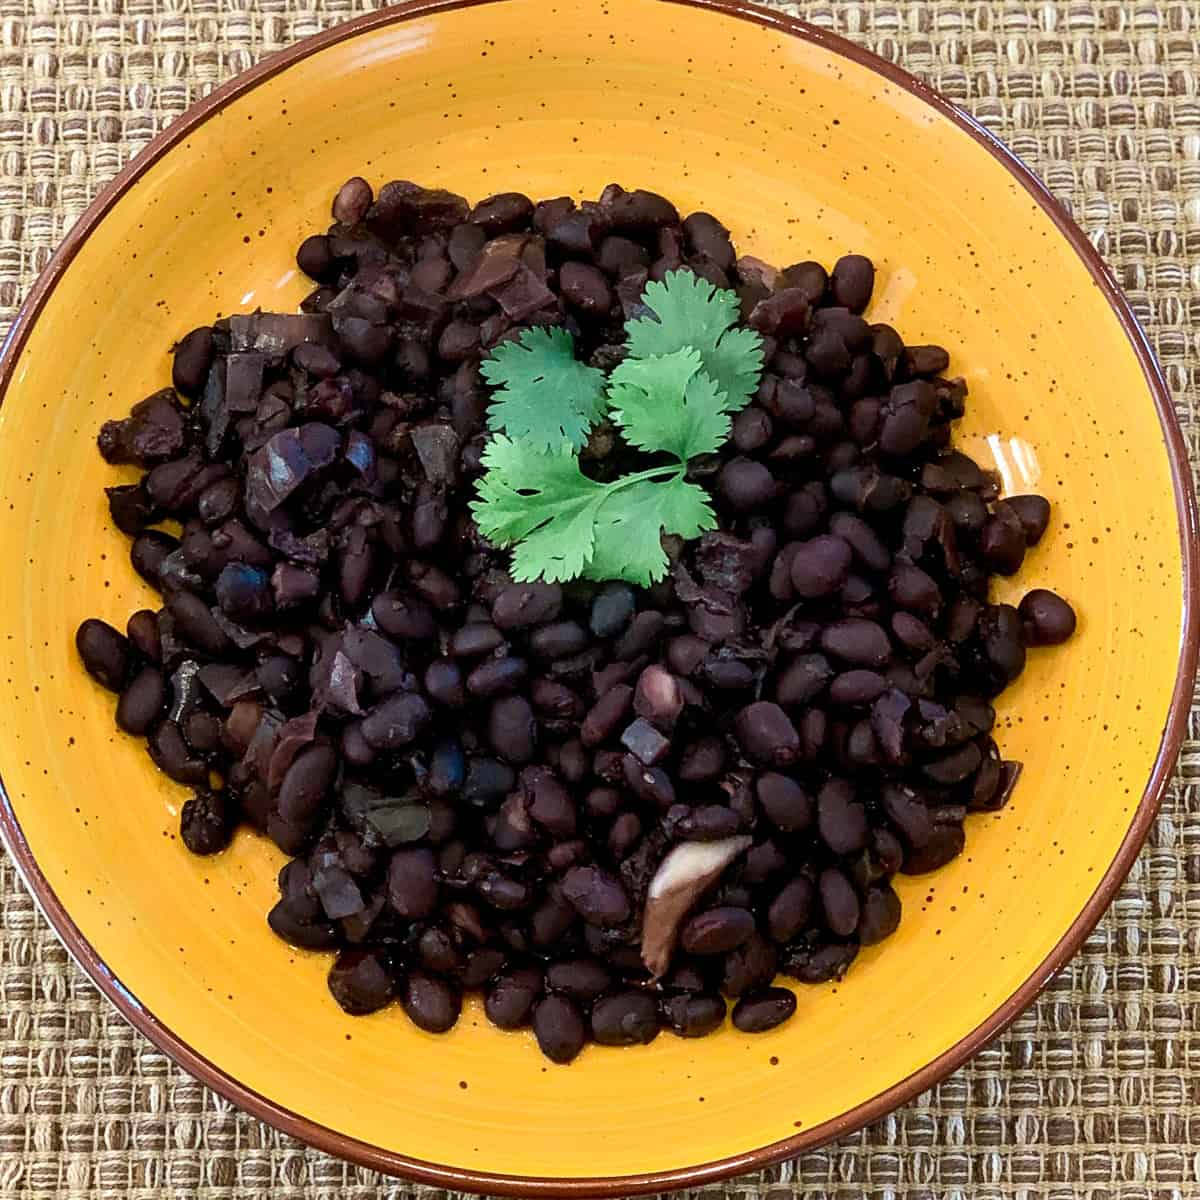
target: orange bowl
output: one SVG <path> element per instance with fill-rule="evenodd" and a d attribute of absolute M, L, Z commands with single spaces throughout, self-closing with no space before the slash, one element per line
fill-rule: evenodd
<path fill-rule="evenodd" d="M 1085 938 L 1112 897 L 1146 834 L 1181 740 L 1197 656 L 1195 526 L 1184 452 L 1163 383 L 1128 308 L 1084 236 L 1021 164 L 972 121 L 903 72 L 834 37 L 749 6 L 645 0 L 519 0 L 471 5 L 422 0 L 363 18 L 292 48 L 217 91 L 152 143 L 89 208 L 37 284 L 18 319 L 0 364 L 0 549 L 8 572 L 0 596 L 0 759 L 6 792 L 0 822 L 8 849 L 70 951 L 134 1025 L 205 1082 L 264 1120 L 340 1156 L 440 1186 L 527 1195 L 622 1194 L 696 1184 L 774 1162 L 863 1125 L 948 1074 L 1010 1021 Z M 890 943 L 864 952 L 843 984 L 800 990 L 798 1018 L 760 1038 L 725 1030 L 699 1043 L 663 1036 L 647 1049 L 589 1048 L 571 1068 L 549 1068 L 527 1035 L 496 1032 L 472 1004 L 451 1036 L 429 1037 L 393 1010 L 351 1021 L 325 989 L 326 959 L 288 949 L 266 929 L 279 853 L 249 833 L 213 862 L 190 858 L 175 837 L 182 791 L 153 770 L 140 744 L 113 732 L 111 700 L 78 667 L 71 635 L 88 614 L 118 623 L 152 598 L 127 564 L 126 542 L 109 524 L 100 488 L 115 480 L 94 449 L 97 426 L 167 381 L 171 341 L 220 312 L 295 306 L 304 291 L 291 249 L 326 218 L 333 189 L 355 173 L 435 182 L 474 198 L 502 189 L 595 196 L 610 179 L 655 189 L 728 222 L 741 249 L 777 263 L 863 251 L 880 265 L 873 319 L 892 321 L 909 341 L 947 344 L 972 393 L 960 441 L 995 462 L 1009 488 L 1042 490 L 1056 507 L 1052 529 L 1002 596 L 1044 584 L 1068 596 L 1082 615 L 1070 645 L 1040 654 L 1000 703 L 1002 749 L 1027 765 L 1014 802 L 1000 814 L 971 818 L 967 853 L 936 875 L 899 881 L 906 917 Z"/>

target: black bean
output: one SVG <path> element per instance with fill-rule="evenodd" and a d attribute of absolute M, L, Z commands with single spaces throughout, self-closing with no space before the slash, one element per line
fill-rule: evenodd
<path fill-rule="evenodd" d="M 563 604 L 562 589 L 556 584 L 534 583 L 512 584 L 500 591 L 493 602 L 491 614 L 493 622 L 499 630 L 511 631 L 544 624 L 557 619 Z"/>
<path fill-rule="evenodd" d="M 432 915 L 436 908 L 439 891 L 436 876 L 436 861 L 431 850 L 422 848 L 397 850 L 392 856 L 388 870 L 388 896 L 393 908 L 406 920 L 420 920 Z"/>
<path fill-rule="evenodd" d="M 790 706 L 808 704 L 819 695 L 833 677 L 834 672 L 825 656 L 820 654 L 802 654 L 793 659 L 779 676 L 775 686 L 776 699 L 782 704 Z"/>
<path fill-rule="evenodd" d="M 1023 639 L 1026 645 L 1033 646 L 1057 645 L 1069 639 L 1076 629 L 1076 617 L 1073 609 L 1067 602 L 1053 592 L 1046 589 L 1035 589 L 1025 595 L 1017 608 L 1022 622 Z"/>
<path fill-rule="evenodd" d="M 928 625 L 917 617 L 905 612 L 895 612 L 891 619 L 891 629 L 896 638 L 907 648 L 920 652 L 928 651 L 936 645 L 936 637 Z"/>
<path fill-rule="evenodd" d="M 585 746 L 594 747 L 610 739 L 624 720 L 632 707 L 634 689 L 626 684 L 619 684 L 609 689 L 600 697 L 587 714 L 580 727 L 580 737 Z"/>
<path fill-rule="evenodd" d="M 853 786 L 843 780 L 834 779 L 825 784 L 818 795 L 817 808 L 818 831 L 826 845 L 836 854 L 847 855 L 856 853 L 868 845 L 869 827 L 865 808 L 855 797 Z"/>
<path fill-rule="evenodd" d="M 597 866 L 580 866 L 569 869 L 563 877 L 562 886 L 564 898 L 588 924 L 600 927 L 619 925 L 627 919 L 630 914 L 629 900 L 619 880 Z"/>
<path fill-rule="evenodd" d="M 197 786 L 208 783 L 208 769 L 203 760 L 195 756 L 183 737 L 180 727 L 175 721 L 165 720 L 159 724 L 150 736 L 148 744 L 148 752 L 157 767 L 176 782 Z"/>
<path fill-rule="evenodd" d="M 643 830 L 642 820 L 637 813 L 627 811 L 618 815 L 610 826 L 607 838 L 607 846 L 614 859 L 619 861 L 625 858 L 641 839 Z"/>
<path fill-rule="evenodd" d="M 570 261 L 564 263 L 559 273 L 559 283 L 563 296 L 569 304 L 587 316 L 593 317 L 606 315 L 614 305 L 614 296 L 603 273 L 595 267 L 582 262 Z"/>
<path fill-rule="evenodd" d="M 576 621 L 559 621 L 536 628 L 529 636 L 529 647 L 534 654 L 540 657 L 554 659 L 562 658 L 577 654 L 588 645 L 589 639 L 587 631 Z"/>
<path fill-rule="evenodd" d="M 400 995 L 402 1007 L 409 1018 L 419 1028 L 431 1033 L 445 1033 L 457 1023 L 461 1010 L 461 996 L 451 984 L 435 975 L 423 971 L 415 970 L 409 972 L 404 982 Z"/>
<path fill-rule="evenodd" d="M 576 958 L 550 964 L 546 971 L 546 985 L 549 990 L 563 993 L 580 1002 L 589 1003 L 604 993 L 612 985 L 612 974 L 604 964 L 593 958 Z"/>
<path fill-rule="evenodd" d="M 176 629 L 183 639 L 199 650 L 214 657 L 219 657 L 230 648 L 229 640 L 209 608 L 199 596 L 189 592 L 177 592 L 168 597 L 166 607 L 174 620 Z"/>
<path fill-rule="evenodd" d="M 735 719 L 735 729 L 740 744 L 748 756 L 765 765 L 774 766 L 786 766 L 795 761 L 799 753 L 799 735 L 785 712 L 777 704 L 759 700 L 741 709 Z"/>
<path fill-rule="evenodd" d="M 338 767 L 338 757 L 332 747 L 326 744 L 314 744 L 301 751 L 293 761 L 283 778 L 280 788 L 278 803 L 280 814 L 287 821 L 301 826 L 311 822 L 326 797 Z"/>
<path fill-rule="evenodd" d="M 371 710 L 362 721 L 362 733 L 368 744 L 378 750 L 395 750 L 415 742 L 428 725 L 432 714 L 426 701 L 420 695 L 405 693 L 392 696 Z"/>
<path fill-rule="evenodd" d="M 424 640 L 436 636 L 437 628 L 433 613 L 427 605 L 398 591 L 383 592 L 375 598 L 371 608 L 373 616 L 380 629 L 392 637 L 403 639 Z"/>
<path fill-rule="evenodd" d="M 600 786 L 591 789 L 584 798 L 585 807 L 592 816 L 600 819 L 613 817 L 620 809 L 624 802 L 621 792 L 611 787 Z"/>
<path fill-rule="evenodd" d="M 874 668 L 887 666 L 891 658 L 891 647 L 885 631 L 876 622 L 859 618 L 846 618 L 828 625 L 822 632 L 820 642 L 822 649 L 827 653 L 854 664 Z"/>
<path fill-rule="evenodd" d="M 879 697 L 888 687 L 887 679 L 876 672 L 863 669 L 856 669 L 841 673 L 833 679 L 829 688 L 830 700 L 837 705 L 854 705 L 869 704 Z"/>
<path fill-rule="evenodd" d="M 796 545 L 791 557 L 790 576 L 795 593 L 802 598 L 815 598 L 827 595 L 839 589 L 845 581 L 851 562 L 851 547 L 838 536 L 822 535 Z"/>
<path fill-rule="evenodd" d="M 775 974 L 778 963 L 778 953 L 776 947 L 756 931 L 743 944 L 725 956 L 721 982 L 721 991 L 728 997 L 735 998 L 749 991 L 769 985 Z"/>
<path fill-rule="evenodd" d="M 337 926 L 330 922 L 301 920 L 297 918 L 286 900 L 282 899 L 268 913 L 268 923 L 273 932 L 284 941 L 299 948 L 317 950 L 333 948 L 337 943 Z"/>
<path fill-rule="evenodd" d="M 753 914 L 745 908 L 725 906 L 706 910 L 695 914 L 684 923 L 680 931 L 680 943 L 686 952 L 699 955 L 722 954 L 732 950 L 743 944 L 755 930 L 755 922 Z"/>
<path fill-rule="evenodd" d="M 472 622 L 462 626 L 453 633 L 449 641 L 448 652 L 453 657 L 477 657 L 488 654 L 504 645 L 505 641 L 503 634 L 492 624 L 485 622 Z"/>
<path fill-rule="evenodd" d="M 150 610 L 145 609 L 134 612 L 128 619 L 126 634 L 134 649 L 146 659 L 155 663 L 161 662 L 162 655 L 161 640 L 158 628 L 157 614 Z"/>
<path fill-rule="evenodd" d="M 827 925 L 838 936 L 847 937 L 857 929 L 860 913 L 860 904 L 852 884 L 839 869 L 831 867 L 821 872 L 818 882 L 818 888 Z"/>
<path fill-rule="evenodd" d="M 813 799 L 793 778 L 774 772 L 763 772 L 756 781 L 756 794 L 763 811 L 772 824 L 786 832 L 801 832 L 811 825 L 813 817 Z"/>
<path fill-rule="evenodd" d="M 575 1005 L 564 996 L 550 995 L 537 1002 L 533 1016 L 533 1028 L 541 1052 L 555 1063 L 566 1064 L 573 1060 L 583 1048 L 587 1039 L 587 1033 L 583 1018 Z"/>
<path fill-rule="evenodd" d="M 634 710 L 638 715 L 659 728 L 668 731 L 672 729 L 682 711 L 684 702 L 679 680 L 663 667 L 656 664 L 644 669 L 638 678 L 632 701 Z"/>
<path fill-rule="evenodd" d="M 549 768 L 533 767 L 521 771 L 521 784 L 528 798 L 528 809 L 530 817 L 553 837 L 560 839 L 574 837 L 576 830 L 576 812 L 574 802 L 570 794 Z"/>
<path fill-rule="evenodd" d="M 724 767 L 726 759 L 726 753 L 724 745 L 720 739 L 715 737 L 705 737 L 687 745 L 681 753 L 677 774 L 679 779 L 684 782 L 701 782 L 717 778 Z"/>
<path fill-rule="evenodd" d="M 426 692 L 434 702 L 450 708 L 458 708 L 466 703 L 466 693 L 462 674 L 457 664 L 448 659 L 435 659 L 426 669 L 423 680 Z"/>
<path fill-rule="evenodd" d="M 172 383 L 177 392 L 189 397 L 198 397 L 203 390 L 215 353 L 213 330 L 206 325 L 192 330 L 175 345 L 172 369 Z"/>
<path fill-rule="evenodd" d="M 781 944 L 788 944 L 807 926 L 812 911 L 815 894 L 814 885 L 808 877 L 801 875 L 791 880 L 780 889 L 772 900 L 767 912 L 768 929 L 772 939 Z"/>
<path fill-rule="evenodd" d="M 666 828 L 682 841 L 721 841 L 738 833 L 750 817 L 745 818 L 732 808 L 721 804 L 707 804 L 690 808 L 680 805 L 668 812 Z M 679 813 L 677 820 L 672 814 Z"/>
<path fill-rule="evenodd" d="M 988 606 L 980 616 L 978 626 L 986 657 L 995 675 L 999 690 L 1018 677 L 1024 668 L 1026 659 L 1021 618 L 1017 610 L 1006 604 Z"/>
<path fill-rule="evenodd" d="M 741 454 L 751 454 L 769 444 L 773 434 L 773 425 L 770 415 L 760 407 L 753 405 L 744 409 L 734 417 L 732 428 L 732 441 Z"/>
<path fill-rule="evenodd" d="M 950 786 L 961 782 L 976 771 L 982 763 L 982 755 L 978 746 L 971 741 L 937 759 L 925 764 L 922 769 L 927 779 L 940 786 Z"/>
<path fill-rule="evenodd" d="M 774 499 L 777 489 L 777 483 L 769 470 L 762 464 L 746 458 L 736 458 L 727 463 L 721 470 L 718 479 L 718 486 L 723 496 L 736 511 L 744 513 L 756 510 Z"/>
<path fill-rule="evenodd" d="M 901 902 L 889 883 L 885 882 L 868 889 L 862 902 L 861 916 L 858 927 L 858 939 L 863 946 L 875 944 L 890 936 L 898 927 L 901 915 Z"/>
<path fill-rule="evenodd" d="M 514 692 L 523 687 L 528 675 L 528 665 L 525 660 L 514 656 L 486 659 L 466 677 L 466 689 L 473 696 L 486 699 Z"/>
<path fill-rule="evenodd" d="M 1026 545 L 1032 547 L 1039 542 L 1048 525 L 1051 512 L 1049 502 L 1042 496 L 1031 494 L 1008 497 L 997 504 L 996 509 L 1009 509 L 1016 515 L 1020 523 L 1025 537 Z"/>
<path fill-rule="evenodd" d="M 500 1029 L 517 1029 L 528 1025 L 531 1019 L 534 1004 L 541 992 L 541 975 L 531 968 L 522 968 L 500 976 L 492 983 L 485 996 L 484 1011 L 488 1019 Z"/>
<path fill-rule="evenodd" d="M 346 181 L 335 195 L 332 205 L 332 215 L 335 221 L 348 225 L 357 225 L 364 221 L 374 201 L 374 194 L 370 184 L 366 180 L 356 176 Z"/>
<path fill-rule="evenodd" d="M 633 615 L 635 604 L 635 596 L 632 588 L 625 584 L 611 583 L 604 586 L 597 595 L 592 604 L 589 624 L 593 635 L 600 638 L 607 638 L 616 636 L 623 632 Z"/>
<path fill-rule="evenodd" d="M 140 736 L 145 735 L 160 717 L 167 698 L 167 684 L 162 672 L 152 667 L 147 667 L 138 672 L 121 694 L 116 711 L 116 721 L 119 727 L 129 733 Z"/>
<path fill-rule="evenodd" d="M 912 563 L 900 563 L 895 565 L 888 580 L 888 590 L 893 603 L 899 607 L 929 616 L 936 616 L 942 605 L 942 596 L 938 584 L 927 572 Z"/>
<path fill-rule="evenodd" d="M 862 565 L 873 571 L 886 571 L 891 563 L 891 555 L 874 528 L 861 518 L 851 513 L 840 512 L 834 514 L 830 521 L 830 530 L 849 544 L 855 556 Z"/>
<path fill-rule="evenodd" d="M 180 836 L 186 847 L 191 853 L 204 856 L 216 853 L 224 849 L 230 842 L 232 833 L 232 823 L 224 793 L 205 790 L 196 792 L 193 798 L 184 803 L 181 813 Z"/>
<path fill-rule="evenodd" d="M 786 988 L 771 987 L 742 996 L 734 1007 L 732 1017 L 734 1027 L 744 1033 L 762 1033 L 774 1028 L 789 1019 L 796 1011 L 796 999 L 793 993 Z"/>
<path fill-rule="evenodd" d="M 328 984 L 331 994 L 342 1009 L 352 1015 L 365 1015 L 385 1007 L 395 996 L 395 984 L 384 955 L 380 949 L 348 949 L 341 952 L 329 973 Z"/>
<path fill-rule="evenodd" d="M 637 614 L 623 633 L 619 635 L 613 646 L 613 652 L 618 661 L 632 661 L 649 652 L 657 645 L 666 625 L 665 615 L 655 610 L 646 610 Z"/>
<path fill-rule="evenodd" d="M 564 684 L 552 679 L 541 677 L 533 681 L 529 692 L 534 705 L 538 712 L 551 719 L 577 720 L 585 711 L 584 704 L 578 694 Z"/>
<path fill-rule="evenodd" d="M 950 360 L 949 354 L 944 348 L 934 345 L 908 346 L 904 352 L 904 366 L 908 374 L 916 376 L 933 376 L 940 375 L 948 369 Z"/>
<path fill-rule="evenodd" d="M 675 801 L 675 793 L 673 784 L 668 774 L 662 768 L 646 766 L 632 754 L 624 754 L 622 761 L 622 776 L 626 784 L 639 798 L 664 810 L 670 807 Z"/>
<path fill-rule="evenodd" d="M 131 662 L 131 649 L 128 639 L 111 626 L 101 620 L 92 618 L 81 623 L 76 634 L 76 647 L 84 666 L 94 679 L 110 690 L 118 692 L 123 688 Z"/>
<path fill-rule="evenodd" d="M 707 656 L 710 649 L 709 643 L 701 638 L 688 633 L 670 640 L 666 648 L 666 659 L 671 671 L 680 676 L 688 677 L 697 669 Z"/>
<path fill-rule="evenodd" d="M 647 992 L 627 990 L 599 999 L 593 1007 L 591 1017 L 591 1033 L 596 1042 L 602 1045 L 621 1046 L 650 1043 L 655 1037 L 659 1030 L 657 1004 L 653 995 Z"/>
<path fill-rule="evenodd" d="M 302 272 L 318 282 L 332 282 L 336 280 L 340 267 L 339 261 L 333 252 L 331 240 L 327 235 L 310 235 L 302 241 L 296 252 L 296 261 Z M 332 300 L 337 294 L 336 289 L 326 288 L 313 293 L 302 305 L 305 311 L 324 311 L 327 300 Z M 310 302 L 315 303 L 317 307 L 309 307 Z"/>
<path fill-rule="evenodd" d="M 929 838 L 920 846 L 910 846 L 906 851 L 902 868 L 903 873 L 912 875 L 926 873 L 939 869 L 963 851 L 965 843 L 965 833 L 960 825 L 940 825 L 933 825 Z"/>
<path fill-rule="evenodd" d="M 802 983 L 817 984 L 842 979 L 858 953 L 859 947 L 858 942 L 833 942 L 806 952 L 802 958 L 794 963 L 785 962 L 785 969 Z"/>
<path fill-rule="evenodd" d="M 678 1036 L 686 1038 L 704 1037 L 715 1031 L 723 1024 L 726 1012 L 726 1003 L 721 996 L 701 994 L 674 995 L 664 1000 L 662 1006 L 663 1017 L 669 1029 Z"/>
<path fill-rule="evenodd" d="M 1024 558 L 1027 544 L 1025 529 L 1021 520 L 1014 508 L 998 505 L 994 509 L 992 515 L 985 523 L 980 534 L 979 543 L 980 549 L 992 569 L 1003 575 L 1012 575 L 1019 569 Z"/>
<path fill-rule="evenodd" d="M 527 196 L 513 191 L 494 195 L 478 203 L 471 211 L 469 220 L 474 224 L 482 227 L 488 236 L 492 237 L 528 226 L 534 214 L 534 204 Z"/>
<path fill-rule="evenodd" d="M 884 784 L 881 795 L 884 811 L 909 847 L 919 848 L 928 842 L 933 833 L 933 824 L 926 806 L 910 789 L 891 784 Z"/>
<path fill-rule="evenodd" d="M 874 285 L 875 273 L 874 266 L 870 259 L 858 254 L 848 254 L 837 260 L 830 277 L 830 287 L 835 303 L 855 313 L 862 313 L 869 304 Z"/>

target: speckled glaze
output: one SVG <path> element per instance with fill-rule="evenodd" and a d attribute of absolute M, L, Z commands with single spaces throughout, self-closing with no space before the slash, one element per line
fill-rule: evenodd
<path fill-rule="evenodd" d="M 861 1126 L 951 1071 L 1017 1013 L 1095 924 L 1145 836 L 1181 735 L 1196 657 L 1192 507 L 1180 439 L 1148 349 L 1084 239 L 1014 160 L 917 82 L 846 44 L 775 15 L 728 5 L 507 0 L 484 5 L 404 4 L 302 44 L 218 92 L 165 134 L 90 208 L 31 295 L 0 364 L 0 562 L 0 765 L 7 794 L 0 831 L 51 920 L 87 970 L 136 1026 L 209 1084 L 265 1119 L 336 1154 L 444 1186 L 529 1195 L 623 1194 L 691 1184 L 757 1167 Z M 324 987 L 328 958 L 289 950 L 266 930 L 279 853 L 248 834 L 212 862 L 189 857 L 176 838 L 182 791 L 153 770 L 140 743 L 112 731 L 112 701 L 77 666 L 71 636 L 84 615 L 118 623 L 153 598 L 128 566 L 126 540 L 110 526 L 101 488 L 119 479 L 94 450 L 97 426 L 168 381 L 171 340 L 220 312 L 294 306 L 306 290 L 289 253 L 303 234 L 324 224 L 334 187 L 358 172 L 441 184 L 476 198 L 495 190 L 594 195 L 610 180 L 662 190 L 684 209 L 707 207 L 730 225 L 741 249 L 779 263 L 861 250 L 881 272 L 872 317 L 896 323 L 908 341 L 941 341 L 972 389 L 965 444 L 999 466 L 1011 491 L 1035 487 L 1055 503 L 1053 525 L 1003 599 L 1044 584 L 1068 596 L 1082 616 L 1070 646 L 1040 653 L 1001 703 L 1000 744 L 1027 767 L 1014 801 L 1002 814 L 970 818 L 967 853 L 936 875 L 899 882 L 905 917 L 894 939 L 864 953 L 842 985 L 800 989 L 798 1018 L 767 1036 L 723 1032 L 699 1043 L 663 1035 L 645 1050 L 588 1049 L 570 1069 L 550 1067 L 525 1035 L 496 1032 L 472 1004 L 451 1036 L 421 1034 L 395 1009 L 358 1021 L 342 1015 Z"/>

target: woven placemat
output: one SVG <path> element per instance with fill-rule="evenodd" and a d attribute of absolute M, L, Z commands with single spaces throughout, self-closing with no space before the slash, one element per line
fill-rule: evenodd
<path fill-rule="evenodd" d="M 705 1190 L 705 1196 L 932 1198 L 1200 1197 L 1200 777 L 1200 713 L 1194 709 L 1181 764 L 1151 838 L 1114 906 L 1084 950 L 1010 1032 L 944 1084 L 877 1125 L 768 1173 Z M 829 0 L 783 7 L 862 42 L 927 79 L 1007 140 L 1065 202 L 1115 269 L 1161 358 L 1195 466 L 1200 463 L 1200 7 L 1197 0 L 1075 0 L 888 3 Z M 273 1132 L 205 1090 L 125 1025 L 70 961 L 0 852 L 0 1197 L 293 1197 L 364 1200 L 426 1192 L 343 1164 Z M 0 334 L 59 239 L 102 184 L 146 141 L 212 87 L 269 51 L 379 5 L 359 0 L 0 0 Z"/>

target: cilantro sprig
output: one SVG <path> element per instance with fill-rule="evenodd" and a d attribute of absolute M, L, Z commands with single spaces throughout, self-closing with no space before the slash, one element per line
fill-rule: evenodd
<path fill-rule="evenodd" d="M 642 299 L 651 315 L 626 323 L 627 356 L 605 381 L 604 373 L 575 359 L 573 338 L 563 329 L 531 329 L 496 350 L 482 366 L 484 377 L 497 388 L 487 419 L 494 435 L 483 453 L 484 472 L 471 507 L 481 533 L 497 546 L 513 546 L 512 575 L 519 581 L 561 582 L 580 577 L 648 585 L 664 576 L 669 564 L 661 543 L 663 532 L 691 539 L 718 524 L 705 490 L 685 477 L 690 459 L 717 451 L 730 434 L 732 413 L 743 408 L 757 387 L 763 360 L 761 337 L 750 329 L 736 328 L 738 297 L 684 270 L 648 285 Z M 672 460 L 601 483 L 584 475 L 577 452 L 586 442 L 589 430 L 606 412 L 631 448 Z"/>

